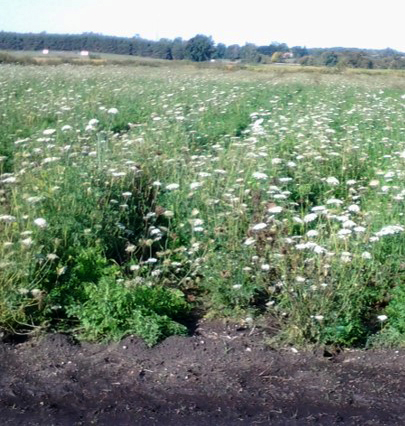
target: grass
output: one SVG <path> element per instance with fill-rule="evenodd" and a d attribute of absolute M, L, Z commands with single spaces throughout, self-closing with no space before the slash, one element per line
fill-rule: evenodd
<path fill-rule="evenodd" d="M 289 71 L 278 68 L 229 70 L 225 67 L 163 66 L 157 68 L 127 67 L 118 65 L 37 67 L 3 64 L 1 70 L 2 101 L 0 107 L 4 125 L 0 129 L 0 326 L 4 331 L 67 330 L 89 340 L 118 339 L 133 332 L 152 344 L 171 334 L 186 334 L 185 323 L 194 310 L 211 317 L 232 317 L 250 324 L 252 320 L 271 321 L 279 327 L 278 342 L 300 344 L 336 344 L 347 346 L 404 345 L 404 216 L 405 130 L 403 123 L 405 80 L 402 73 L 353 73 L 327 74 L 321 70 Z"/>
<path fill-rule="evenodd" d="M 40 51 L 14 51 L 0 50 L 0 63 L 12 63 L 24 65 L 60 65 L 64 64 L 79 65 L 91 65 L 96 66 L 107 65 L 123 65 L 157 67 L 166 66 L 168 61 L 160 59 L 128 55 L 103 53 L 91 53 L 87 56 L 81 56 L 80 52 L 60 51 L 51 51 L 45 55 Z M 179 61 L 173 61 L 172 66 L 179 63 Z M 183 62 L 187 64 L 188 60 Z"/>

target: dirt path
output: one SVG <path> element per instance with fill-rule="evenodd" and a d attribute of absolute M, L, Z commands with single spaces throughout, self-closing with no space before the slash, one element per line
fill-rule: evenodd
<path fill-rule="evenodd" d="M 0 425 L 67 425 L 166 425 L 209 426 L 240 425 L 405 425 L 405 351 L 348 351 L 338 354 L 283 351 L 273 351 L 262 345 L 262 333 L 209 323 L 198 326 L 195 336 L 187 338 L 174 337 L 149 350 L 139 339 L 128 338 L 118 344 L 104 345 L 78 344 L 68 337 L 60 334 L 50 335 L 38 342 L 31 341 L 20 344 L 0 343 Z"/>

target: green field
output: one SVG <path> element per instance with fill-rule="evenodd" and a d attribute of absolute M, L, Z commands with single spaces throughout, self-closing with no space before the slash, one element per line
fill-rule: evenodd
<path fill-rule="evenodd" d="M 116 340 L 133 332 L 153 344 L 170 334 L 185 334 L 191 317 L 230 317 L 247 325 L 268 324 L 276 331 L 271 344 L 310 344 L 331 343 L 344 346 L 405 345 L 405 208 L 405 74 L 400 72 L 326 72 L 320 69 L 253 67 L 172 65 L 161 62 L 157 67 L 99 66 L 26 66 L 3 64 L 0 68 L 0 327 L 3 332 L 34 333 L 50 330 L 69 331 L 86 340 Z"/>

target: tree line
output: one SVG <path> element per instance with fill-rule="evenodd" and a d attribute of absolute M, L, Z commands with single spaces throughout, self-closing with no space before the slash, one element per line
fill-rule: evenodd
<path fill-rule="evenodd" d="M 405 54 L 389 48 L 380 50 L 336 47 L 337 48 L 308 48 L 301 46 L 290 47 L 284 43 L 273 42 L 265 46 L 260 46 L 250 43 L 241 46 L 237 44 L 227 45 L 221 43 L 215 44 L 211 37 L 199 34 L 187 41 L 177 37 L 173 40 L 163 38 L 157 41 L 148 40 L 138 36 L 126 37 L 107 36 L 93 33 L 73 34 L 24 33 L 0 32 L 0 50 L 39 51 L 46 49 L 58 51 L 79 51 L 86 50 L 92 53 L 109 53 L 147 57 L 169 60 L 179 60 L 186 59 L 198 62 L 213 60 L 223 60 L 253 63 L 297 63 L 303 65 L 328 66 L 332 67 L 337 66 L 357 68 L 382 68 L 405 69 Z"/>

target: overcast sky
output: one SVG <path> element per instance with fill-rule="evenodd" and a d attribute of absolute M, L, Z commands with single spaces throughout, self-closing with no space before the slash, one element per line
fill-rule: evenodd
<path fill-rule="evenodd" d="M 405 0 L 247 0 L 81 0 L 0 0 L 0 31 L 66 33 L 98 32 L 108 35 L 131 36 L 138 34 L 146 39 L 173 38 L 179 36 L 186 40 L 199 33 L 212 36 L 216 43 L 221 42 L 227 44 L 251 42 L 260 45 L 266 45 L 273 41 L 284 42 L 291 46 L 298 45 L 310 47 L 329 47 L 338 46 L 368 48 L 381 48 L 390 47 L 405 52 Z"/>

